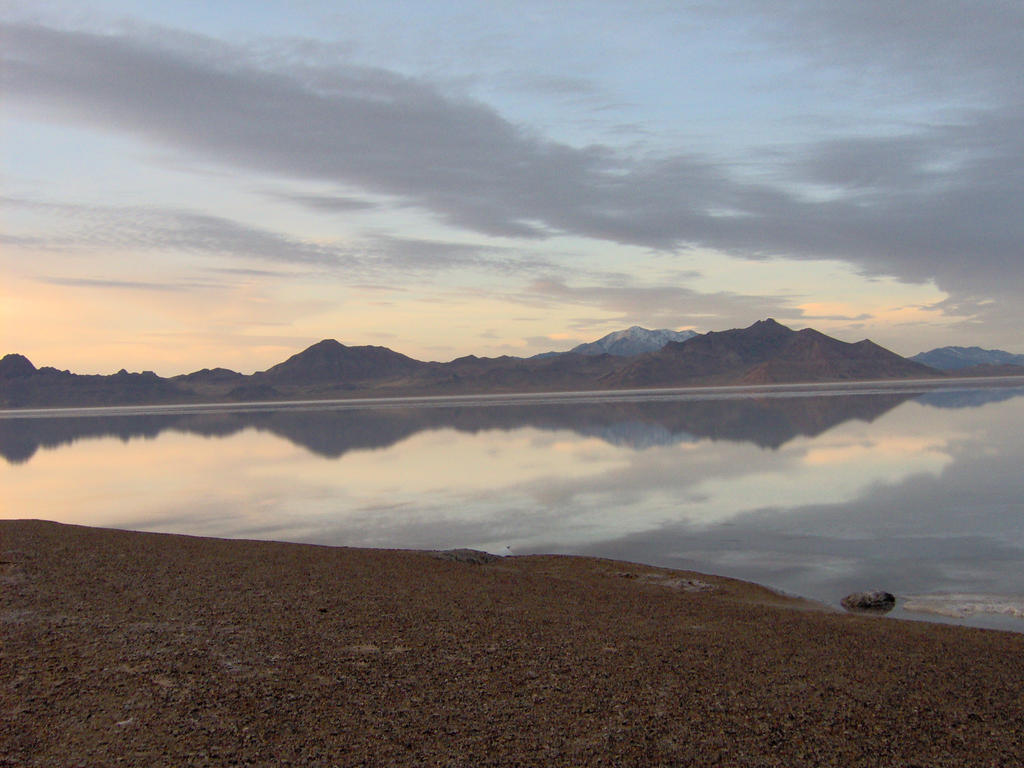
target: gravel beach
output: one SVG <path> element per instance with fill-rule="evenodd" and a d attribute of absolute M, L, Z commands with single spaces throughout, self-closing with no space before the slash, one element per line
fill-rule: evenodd
<path fill-rule="evenodd" d="M 551 556 L 497 558 L 212 539 L 96 529 L 36 521 L 0 521 L 0 766 L 534 766 L 1024 766 L 1024 634 L 841 614 L 737 580 L 590 558 Z"/>

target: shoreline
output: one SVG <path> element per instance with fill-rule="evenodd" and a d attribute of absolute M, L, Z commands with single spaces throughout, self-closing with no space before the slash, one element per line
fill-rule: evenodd
<path fill-rule="evenodd" d="M 240 412 L 275 410 L 363 409 L 395 407 L 419 407 L 484 406 L 530 404 L 575 404 L 593 401 L 643 401 L 655 399 L 725 399 L 747 397 L 792 397 L 882 394 L 901 392 L 920 394 L 938 390 L 1014 388 L 1024 386 L 1024 373 L 1017 375 L 909 379 L 865 379 L 767 384 L 733 384 L 586 390 L 524 391 L 454 394 L 396 394 L 373 397 L 361 393 L 350 397 L 318 398 L 314 397 L 248 401 L 219 400 L 140 404 L 24 406 L 0 408 L 0 419 L 140 415 L 174 415 L 209 412 Z"/>
<path fill-rule="evenodd" d="M 0 766 L 140 764 L 341 765 L 429 764 L 808 765 L 1012 765 L 1024 760 L 1018 730 L 1024 715 L 1024 635 L 937 623 L 854 616 L 733 579 L 581 556 L 512 556 L 478 564 L 407 550 L 373 550 L 131 532 L 21 520 L 0 522 L 0 699 Z"/>

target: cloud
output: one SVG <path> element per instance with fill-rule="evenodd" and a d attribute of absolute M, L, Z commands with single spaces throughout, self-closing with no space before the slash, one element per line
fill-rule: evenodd
<path fill-rule="evenodd" d="M 809 70 L 841 72 L 853 87 L 885 82 L 893 93 L 910 91 L 931 96 L 937 91 L 963 90 L 976 97 L 1009 92 L 1020 94 L 1024 82 L 1011 74 L 1021 63 L 1020 30 L 1024 24 L 1024 6 L 1014 0 L 989 0 L 984 3 L 924 0 L 903 0 L 897 4 L 881 0 L 865 0 L 853 3 L 842 0 L 784 0 L 768 6 L 755 0 L 742 0 L 732 4 L 708 3 L 704 11 L 715 16 L 738 15 L 756 20 L 752 26 L 764 43 L 804 56 Z"/>
<path fill-rule="evenodd" d="M 363 236 L 360 240 L 360 246 L 365 252 L 374 254 L 381 263 L 393 268 L 405 271 L 475 268 L 523 277 L 536 273 L 561 272 L 560 268 L 550 260 L 537 256 L 525 255 L 518 250 L 506 247 L 420 238 L 405 237 L 380 233 Z"/>
<path fill-rule="evenodd" d="M 507 73 L 505 78 L 507 82 L 528 92 L 535 93 L 545 93 L 574 99 L 598 97 L 606 98 L 601 88 L 593 81 L 585 78 L 561 75 L 512 71 Z"/>
<path fill-rule="evenodd" d="M 3 29 L 4 91 L 13 102 L 128 133 L 223 164 L 265 174 L 334 184 L 426 209 L 448 224 L 494 237 L 541 238 L 563 233 L 661 249 L 699 245 L 750 258 L 839 259 L 856 265 L 867 274 L 888 274 L 910 281 L 931 281 L 962 298 L 993 296 L 1020 299 L 1020 282 L 1006 279 L 1019 271 L 1024 224 L 1018 205 L 1024 194 L 1024 107 L 1013 85 L 994 84 L 972 101 L 929 90 L 925 63 L 949 59 L 965 70 L 956 82 L 1019 81 L 1019 5 L 998 3 L 952 13 L 919 3 L 898 12 L 888 5 L 790 2 L 764 38 L 766 46 L 819 34 L 793 47 L 806 65 L 826 60 L 833 71 L 855 78 L 876 52 L 882 64 L 869 71 L 873 83 L 890 64 L 946 109 L 947 121 L 912 124 L 882 137 L 851 134 L 795 147 L 788 154 L 769 147 L 754 160 L 772 169 L 756 181 L 737 175 L 729 164 L 693 154 L 633 157 L 606 146 L 571 147 L 533 134 L 482 103 L 450 96 L 426 81 L 334 61 L 329 68 L 283 55 L 258 54 L 194 36 L 155 41 L 151 37 L 95 34 L 27 25 L 8 25 Z M 230 232 L 224 221 L 198 217 L 189 222 L 187 248 L 200 239 L 289 254 L 297 261 L 337 261 L 343 254 L 269 233 Z M 295 202 L 331 211 L 362 204 L 348 199 L 299 195 Z M 744 13 L 758 13 L 753 5 L 740 5 Z M 782 31 L 791 19 L 799 32 Z"/>
<path fill-rule="evenodd" d="M 27 245 L 50 250 L 80 248 L 102 249 L 127 248 L 133 251 L 161 250 L 259 259 L 286 263 L 328 266 L 340 266 L 351 262 L 351 256 L 336 247 L 322 245 L 217 216 L 176 209 L 154 207 L 89 205 L 5 197 L 0 199 L 4 207 L 28 209 L 37 215 L 47 216 L 53 224 L 46 237 L 33 238 Z"/>
<path fill-rule="evenodd" d="M 452 269 L 473 269 L 524 276 L 540 272 L 558 272 L 558 267 L 547 260 L 519 253 L 503 247 L 371 233 L 348 241 L 314 242 L 222 217 L 171 208 L 72 204 L 3 197 L 0 201 L 7 208 L 22 208 L 50 218 L 54 225 L 46 237 L 25 238 L 16 236 L 7 237 L 8 245 L 50 250 L 97 249 L 107 250 L 122 248 L 134 253 L 147 252 L 188 253 L 211 257 L 224 256 L 274 262 L 304 270 L 343 272 L 349 279 L 379 279 L 393 286 L 395 274 L 420 276 Z M 217 271 L 254 277 L 281 277 L 290 274 L 278 270 L 215 267 Z"/>
<path fill-rule="evenodd" d="M 519 300 L 536 303 L 552 302 L 562 305 L 568 303 L 600 308 L 622 314 L 623 318 L 654 328 L 674 328 L 687 325 L 692 325 L 709 330 L 731 325 L 746 325 L 754 318 L 774 317 L 781 318 L 798 317 L 802 314 L 785 297 L 744 295 L 726 292 L 700 293 L 681 286 L 649 286 L 628 284 L 572 286 L 560 280 L 543 277 L 532 282 Z M 582 320 L 583 327 L 608 323 L 608 318 Z"/>
<path fill-rule="evenodd" d="M 419 238 L 414 238 L 383 234 L 374 234 L 366 237 L 363 242 L 367 251 L 373 253 L 393 267 L 406 270 L 471 267 L 482 267 L 491 263 L 490 255 L 503 253 L 505 249 L 468 243 L 459 243 Z"/>
<path fill-rule="evenodd" d="M 835 321 L 858 322 L 874 319 L 873 315 L 867 313 L 863 313 L 853 316 L 834 314 L 812 314 L 804 313 L 801 318 L 808 321 L 818 321 L 822 320 Z"/>
<path fill-rule="evenodd" d="M 197 288 L 210 287 L 199 283 L 132 281 L 90 278 L 48 277 L 37 277 L 38 282 L 54 285 L 69 287 L 100 288 L 161 291 L 176 291 L 191 290 Z"/>
<path fill-rule="evenodd" d="M 321 212 L 334 213 L 343 213 L 359 211 L 372 210 L 380 207 L 380 204 L 358 198 L 336 195 L 310 195 L 275 193 L 271 193 L 272 197 Z"/>
<path fill-rule="evenodd" d="M 277 270 L 247 268 L 225 267 L 211 267 L 207 270 L 214 273 L 252 277 L 287 277 L 290 273 L 285 271 Z"/>

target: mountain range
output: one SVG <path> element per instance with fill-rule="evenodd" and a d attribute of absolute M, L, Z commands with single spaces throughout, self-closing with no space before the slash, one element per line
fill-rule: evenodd
<path fill-rule="evenodd" d="M 1024 354 L 1015 354 L 1000 350 L 989 350 L 977 347 L 946 346 L 918 354 L 908 359 L 916 361 L 940 370 L 953 371 L 961 370 L 977 366 L 1003 366 L 1007 365 L 1024 366 Z"/>
<path fill-rule="evenodd" d="M 80 375 L 50 367 L 37 368 L 23 355 L 12 354 L 0 359 L 0 406 L 10 407 L 249 401 L 373 396 L 431 395 L 592 390 L 940 377 L 947 374 L 925 364 L 902 357 L 867 340 L 846 343 L 812 329 L 795 331 L 769 318 L 742 329 L 691 335 L 648 349 L 669 331 L 650 331 L 636 327 L 604 337 L 585 349 L 528 358 L 464 356 L 446 363 L 420 361 L 382 346 L 347 346 L 331 339 L 321 341 L 268 369 L 248 376 L 221 367 L 163 379 L 152 372 L 132 373 L 123 370 L 111 376 Z M 650 350 L 630 355 L 621 353 L 635 343 Z"/>

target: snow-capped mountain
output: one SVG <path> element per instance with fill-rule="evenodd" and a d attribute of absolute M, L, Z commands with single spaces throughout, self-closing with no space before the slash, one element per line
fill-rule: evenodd
<path fill-rule="evenodd" d="M 1024 366 L 1024 355 L 1016 354 L 1000 350 L 987 350 L 976 346 L 970 347 L 948 346 L 923 352 L 908 359 L 942 370 L 958 370 L 978 365 L 1013 365 Z"/>
<path fill-rule="evenodd" d="M 676 331 L 664 329 L 650 330 L 637 326 L 633 326 L 627 329 L 613 332 L 595 341 L 579 345 L 570 350 L 571 353 L 590 355 L 610 354 L 617 356 L 631 356 L 659 350 L 668 342 L 683 342 L 698 335 L 694 330 Z"/>

